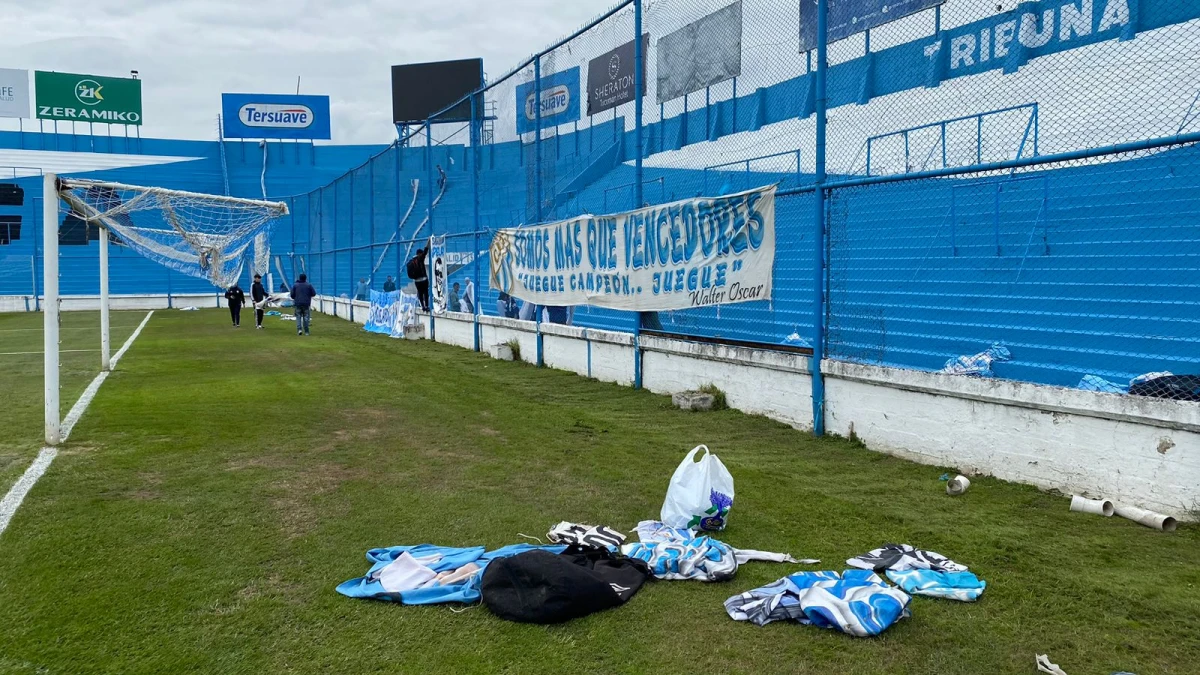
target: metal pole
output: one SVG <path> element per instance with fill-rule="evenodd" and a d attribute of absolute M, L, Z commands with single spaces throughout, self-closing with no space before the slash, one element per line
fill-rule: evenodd
<path fill-rule="evenodd" d="M 813 310 L 814 314 L 813 353 L 810 364 L 812 382 L 813 428 L 815 436 L 824 436 L 825 426 L 824 412 L 825 400 L 824 382 L 821 368 L 825 335 L 825 204 L 824 185 L 826 178 L 826 141 L 827 125 L 826 106 L 827 44 L 827 14 L 828 0 L 817 0 L 817 66 L 815 76 L 815 113 L 816 117 L 814 218 L 816 229 L 814 240 L 814 295 Z"/>
<path fill-rule="evenodd" d="M 1033 125 L 1034 137 L 1034 148 L 1033 153 L 1035 157 L 1039 155 L 1039 130 L 1040 120 L 1038 104 L 1035 101 L 1033 108 L 1033 117 L 1034 121 Z"/>
<path fill-rule="evenodd" d="M 481 350 L 479 325 L 481 282 L 479 274 L 480 269 L 479 252 L 480 210 L 479 179 L 480 144 L 482 135 L 480 127 L 481 121 L 477 119 L 477 102 L 472 98 L 471 105 L 472 186 L 473 218 L 473 239 L 474 281 L 475 290 L 472 298 L 473 310 L 473 333 L 474 349 L 477 353 Z M 576 122 L 576 150 L 578 155 L 578 131 Z"/>
<path fill-rule="evenodd" d="M 643 185 L 643 116 L 644 112 L 642 95 L 643 89 L 643 43 L 642 38 L 643 4 L 642 0 L 634 0 L 635 90 L 635 144 L 636 148 L 635 167 L 634 210 L 640 208 L 644 202 Z M 642 356 L 640 346 L 640 333 L 643 316 L 643 312 L 636 312 L 634 318 L 634 348 L 635 354 L 633 387 L 639 390 L 642 386 Z"/>
<path fill-rule="evenodd" d="M 535 223 L 540 224 L 542 219 L 541 188 L 541 133 L 542 127 L 541 104 L 541 71 L 540 64 L 541 54 L 534 58 L 535 74 L 535 103 L 535 165 L 534 170 L 535 190 Z M 536 365 L 540 367 L 544 366 L 544 342 L 540 327 L 541 319 L 541 307 L 535 304 L 536 348 Z"/>
<path fill-rule="evenodd" d="M 435 226 L 433 213 L 434 207 L 434 196 L 433 192 L 435 184 L 433 177 L 432 128 L 432 119 L 426 119 L 426 151 L 427 177 L 430 187 L 427 197 L 430 245 L 427 245 L 426 260 L 430 260 L 432 238 Z M 432 262 L 427 272 L 427 278 L 429 286 L 430 299 L 429 312 L 430 340 L 436 341 L 436 332 L 432 291 L 432 284 L 434 279 Z"/>
<path fill-rule="evenodd" d="M 944 121 L 941 125 L 941 143 L 942 165 L 944 169 L 947 165 L 947 154 L 946 141 L 947 129 L 946 124 Z"/>
<path fill-rule="evenodd" d="M 43 215 L 44 285 L 45 300 L 43 305 L 44 319 L 44 388 L 45 410 L 45 442 L 51 446 L 59 445 L 61 439 L 59 389 L 59 293 L 58 214 L 57 175 L 50 173 L 43 175 Z"/>
<path fill-rule="evenodd" d="M 982 115 L 976 115 L 977 125 L 977 164 L 982 164 Z"/>
<path fill-rule="evenodd" d="M 33 247 L 32 284 L 35 311 L 41 311 L 41 306 L 39 298 L 41 294 L 39 290 L 38 281 L 38 255 L 39 251 L 36 237 L 33 242 Z M 34 198 L 34 213 L 36 214 L 39 199 Z M 34 220 L 33 216 L 30 220 Z"/>
<path fill-rule="evenodd" d="M 100 307 L 101 329 L 101 351 L 102 371 L 111 371 L 110 350 L 109 279 L 109 229 L 101 228 L 99 245 L 100 277 Z"/>

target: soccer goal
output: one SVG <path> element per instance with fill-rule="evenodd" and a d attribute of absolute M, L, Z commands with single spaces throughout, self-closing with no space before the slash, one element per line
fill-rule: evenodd
<path fill-rule="evenodd" d="M 266 243 L 273 220 L 288 214 L 287 206 L 282 203 L 100 181 L 67 179 L 45 173 L 43 187 L 45 412 L 45 443 L 54 446 L 62 440 L 59 393 L 59 246 L 60 202 L 66 204 L 73 216 L 104 231 L 99 238 L 100 313 L 101 321 L 101 370 L 111 371 L 109 311 L 109 233 L 142 256 L 190 276 L 207 279 L 217 287 L 226 288 L 242 275 L 247 248 L 255 244 L 255 268 L 270 266 Z"/>

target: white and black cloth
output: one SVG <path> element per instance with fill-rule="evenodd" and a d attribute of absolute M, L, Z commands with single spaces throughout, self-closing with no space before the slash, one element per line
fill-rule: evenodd
<path fill-rule="evenodd" d="M 626 536 L 620 532 L 604 526 L 585 525 L 562 521 L 550 529 L 547 535 L 549 542 L 568 545 L 573 544 L 602 548 L 618 548 L 624 543 Z"/>
<path fill-rule="evenodd" d="M 906 544 L 887 544 L 864 554 L 847 560 L 847 565 L 855 568 L 879 572 L 886 570 L 904 571 L 909 570 L 928 570 L 950 572 L 965 572 L 968 568 L 933 551 L 921 550 Z"/>

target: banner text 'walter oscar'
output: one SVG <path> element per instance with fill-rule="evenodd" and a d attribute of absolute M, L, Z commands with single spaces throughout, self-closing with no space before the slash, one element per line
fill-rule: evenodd
<path fill-rule="evenodd" d="M 775 185 L 723 197 L 690 199 L 608 216 L 586 216 L 532 227 L 498 230 L 490 247 L 490 286 L 527 302 L 551 306 L 590 305 L 636 311 L 663 311 L 740 302 L 770 300 L 775 246 Z"/>

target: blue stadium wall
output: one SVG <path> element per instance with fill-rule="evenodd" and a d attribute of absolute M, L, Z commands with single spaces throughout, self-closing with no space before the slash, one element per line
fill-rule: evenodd
<path fill-rule="evenodd" d="M 830 204 L 829 351 L 838 358 L 927 369 L 938 369 L 950 355 L 978 352 L 996 341 L 1009 346 L 1015 359 L 996 367 L 1002 377 L 1070 386 L 1089 373 L 1121 380 L 1149 371 L 1195 372 L 1200 359 L 1195 261 L 1200 259 L 1200 150 L 1187 147 L 1124 160 L 1021 174 L 908 182 L 835 192 Z M 290 277 L 301 263 L 324 294 L 344 295 L 383 258 L 376 286 L 385 274 L 400 275 L 405 248 L 378 246 L 391 236 L 412 199 L 411 180 L 419 181 L 416 206 L 401 236 L 430 233 L 413 231 L 432 198 L 434 163 L 448 171 L 447 192 L 433 219 L 435 233 L 471 233 L 476 227 L 468 150 L 460 146 L 425 148 L 346 147 L 275 143 L 268 145 L 267 193 L 289 201 L 293 214 L 277 223 L 272 236 L 273 253 L 295 261 L 285 271 Z M 798 196 L 779 200 L 775 297 L 770 301 L 661 314 L 664 330 L 773 344 L 811 335 L 813 225 L 809 198 Z M 583 131 L 555 138 L 541 167 L 557 178 L 546 192 L 548 217 L 620 210 L 631 206 L 628 134 Z M 493 229 L 528 220 L 529 147 L 513 142 L 485 147 L 481 154 L 479 227 Z M 142 153 L 200 157 L 194 161 L 96 172 L 91 177 L 217 193 L 224 187 L 216 142 L 141 140 Z M 21 216 L 20 236 L 0 237 L 0 295 L 29 294 L 40 264 L 38 179 L 15 180 L 25 193 L 24 204 L 0 206 L 0 217 Z M 113 258 L 113 293 L 208 292 L 209 283 L 175 274 L 118 247 Z M 231 193 L 240 196 L 260 196 L 261 151 L 255 142 L 226 144 Z M 68 295 L 97 292 L 95 242 L 62 247 L 62 288 Z M 706 190 L 701 170 L 646 169 L 646 199 L 655 202 L 692 196 Z M 573 315 L 577 324 L 631 331 L 635 317 L 629 313 L 582 308 Z M 709 191 L 779 181 L 780 174 L 709 174 Z M 451 281 L 479 278 L 480 305 L 486 313 L 495 313 L 495 295 L 486 288 L 486 268 L 462 268 Z M 451 239 L 451 251 L 483 251 L 485 236 Z M 5 134 L 0 141 L 13 148 L 15 134 Z M 32 262 L 14 272 L 22 258 Z"/>
<path fill-rule="evenodd" d="M 830 251 L 828 289 L 830 353 L 840 359 L 938 370 L 948 358 L 1004 343 L 1014 359 L 995 368 L 1005 378 L 1073 386 L 1087 373 L 1121 381 L 1151 371 L 1195 372 L 1200 358 L 1200 300 L 1195 283 L 1200 242 L 1200 149 L 1191 146 L 1065 168 L 907 182 L 835 191 L 829 202 Z M 295 252 L 306 259 L 310 275 L 325 294 L 344 295 L 383 258 L 380 274 L 399 274 L 405 251 L 371 244 L 388 240 L 411 198 L 410 180 L 421 180 L 415 212 L 401 233 L 409 237 L 431 199 L 429 162 L 448 170 L 448 191 L 433 216 L 435 233 L 468 233 L 475 227 L 472 181 L 466 149 L 435 147 L 426 162 L 424 148 L 391 149 L 325 188 L 293 199 L 293 215 L 280 227 L 295 228 Z M 770 301 L 659 314 L 663 329 L 679 333 L 774 344 L 812 335 L 812 197 L 800 195 L 778 199 L 774 298 Z M 590 132 L 561 135 L 545 148 L 558 187 L 543 191 L 547 218 L 616 211 L 631 207 L 633 168 L 620 134 L 610 145 L 589 143 Z M 516 225 L 528 220 L 528 148 L 510 142 L 484 148 L 481 159 L 479 227 L 489 229 Z M 782 181 L 805 182 L 811 177 L 777 174 L 646 168 L 645 200 L 655 202 Z M 635 314 L 580 307 L 574 316 L 575 324 L 632 331 Z M 476 279 L 483 311 L 494 315 L 496 294 L 488 289 L 486 266 L 461 268 L 450 281 Z M 487 234 L 449 240 L 449 251 L 485 253 Z"/>

